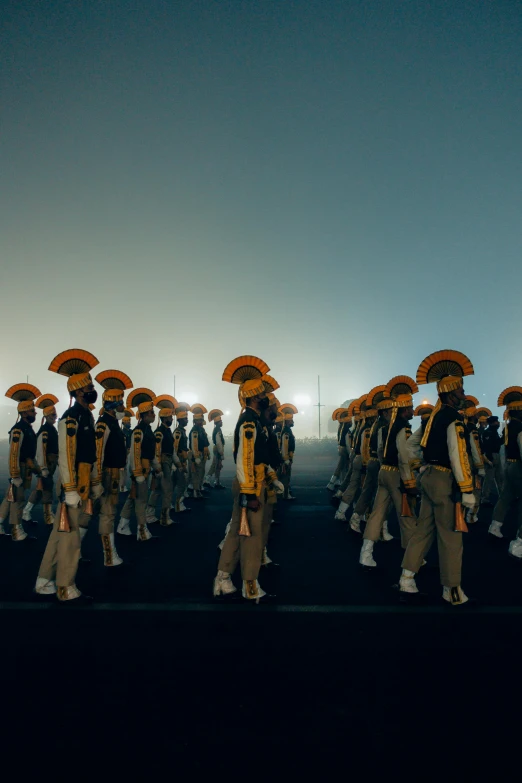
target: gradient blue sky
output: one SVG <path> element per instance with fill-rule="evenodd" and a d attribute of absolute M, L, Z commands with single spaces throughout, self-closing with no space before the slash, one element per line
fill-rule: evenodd
<path fill-rule="evenodd" d="M 522 8 L 519 2 L 396 2 L 392 0 L 192 0 L 113 0 L 25 2 L 4 2 L 1 56 L 2 99 L 0 224 L 2 389 L 29 376 L 42 390 L 64 395 L 64 383 L 46 369 L 56 352 L 78 345 L 98 355 L 101 369 L 118 367 L 158 393 L 172 392 L 172 375 L 177 377 L 177 395 L 196 394 L 206 406 L 237 410 L 236 390 L 220 382 L 223 366 L 239 353 L 263 356 L 282 385 L 281 400 L 304 394 L 316 402 L 316 377 L 320 373 L 328 409 L 399 373 L 413 374 L 429 352 L 449 346 L 467 353 L 476 366 L 466 388 L 493 408 L 501 388 L 522 383 L 519 264 L 522 228 Z"/>

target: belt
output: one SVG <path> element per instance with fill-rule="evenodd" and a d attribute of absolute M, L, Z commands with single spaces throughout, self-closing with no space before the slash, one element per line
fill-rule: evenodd
<path fill-rule="evenodd" d="M 507 459 L 506 461 L 509 463 L 520 463 L 521 461 L 522 460 L 514 459 Z"/>
<path fill-rule="evenodd" d="M 452 473 L 452 470 L 449 468 L 435 464 L 431 463 L 428 463 L 429 467 L 432 467 L 439 471 L 446 473 Z"/>
<path fill-rule="evenodd" d="M 393 472 L 399 472 L 399 468 L 395 466 L 385 465 L 381 465 L 381 469 L 386 471 Z"/>
<path fill-rule="evenodd" d="M 370 457 L 368 461 L 369 462 L 377 462 L 379 461 L 378 457 Z"/>

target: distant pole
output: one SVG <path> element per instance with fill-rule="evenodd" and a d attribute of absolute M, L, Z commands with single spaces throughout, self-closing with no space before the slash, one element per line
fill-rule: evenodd
<path fill-rule="evenodd" d="M 318 425 L 319 439 L 321 439 L 321 408 L 325 406 L 321 404 L 320 376 L 318 374 L 318 402 L 316 407 L 318 407 Z"/>
<path fill-rule="evenodd" d="M 174 374 L 173 379 L 173 395 L 175 398 L 176 390 L 176 377 Z"/>

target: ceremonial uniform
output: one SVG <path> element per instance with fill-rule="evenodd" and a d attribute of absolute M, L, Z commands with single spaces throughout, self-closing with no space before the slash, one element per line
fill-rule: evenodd
<path fill-rule="evenodd" d="M 279 471 L 279 479 L 283 485 L 284 489 L 283 496 L 284 500 L 292 500 L 296 499 L 292 495 L 290 486 L 293 462 L 295 451 L 295 436 L 293 435 L 292 428 L 294 424 L 293 416 L 299 412 L 296 407 L 291 404 L 284 404 L 279 408 L 279 412 L 284 416 L 284 424 L 282 429 L 280 438 L 281 446 L 281 463 Z"/>
<path fill-rule="evenodd" d="M 417 525 L 409 542 L 402 562 L 403 570 L 400 581 L 400 589 L 404 595 L 418 593 L 414 580 L 436 536 L 438 544 L 441 583 L 443 587 L 443 599 L 454 606 L 465 603 L 469 600 L 460 587 L 463 546 L 461 531 L 467 529 L 459 513 L 460 503 L 467 508 L 473 508 L 475 500 L 473 493 L 473 478 L 467 450 L 465 426 L 457 409 L 458 404 L 464 404 L 463 377 L 473 373 L 473 367 L 467 356 L 455 351 L 439 351 L 427 357 L 420 365 L 417 374 L 417 382 L 421 384 L 437 381 L 439 400 L 431 414 L 421 442 L 425 465 L 421 479 L 421 505 Z M 445 401 L 455 402 L 455 408 Z"/>
<path fill-rule="evenodd" d="M 364 395 L 356 401 L 353 408 L 356 427 L 353 439 L 353 454 L 349 476 L 346 486 L 341 485 L 342 492 L 340 504 L 335 515 L 335 519 L 342 521 L 346 521 L 346 512 L 354 501 L 361 487 L 363 480 L 363 460 L 361 452 L 363 437 L 366 427 L 365 411 L 366 405 L 367 395 Z"/>
<path fill-rule="evenodd" d="M 148 502 L 148 510 L 155 519 L 155 512 L 158 496 L 161 491 L 162 504 L 160 522 L 162 526 L 169 526 L 174 523 L 170 516 L 173 494 L 173 473 L 177 473 L 177 468 L 174 462 L 174 437 L 171 427 L 174 411 L 177 405 L 177 400 L 169 395 L 162 395 L 154 401 L 159 410 L 160 423 L 155 432 L 155 456 L 157 461 L 161 466 L 161 476 L 154 481 L 154 488 L 151 492 Z"/>
<path fill-rule="evenodd" d="M 40 567 L 35 587 L 37 593 L 48 595 L 56 593 L 60 603 L 80 599 L 81 593 L 75 582 L 81 550 L 81 539 L 86 534 L 92 513 L 92 501 L 98 499 L 102 492 L 96 457 L 96 442 L 94 420 L 88 405 L 96 401 L 97 393 L 93 391 L 84 396 L 84 405 L 77 401 L 63 414 L 58 426 L 59 468 L 61 483 L 61 494 L 52 529 Z M 49 366 L 50 370 L 68 377 L 67 389 L 73 395 L 81 390 L 93 388 L 90 371 L 98 362 L 97 358 L 87 352 L 74 349 L 60 353 Z"/>
<path fill-rule="evenodd" d="M 161 470 L 160 464 L 156 457 L 156 441 L 150 424 L 143 420 L 143 415 L 153 413 L 155 394 L 149 389 L 142 387 L 131 392 L 127 398 L 127 406 L 132 407 L 137 406 L 138 425 L 132 430 L 130 450 L 128 460 L 128 466 L 131 477 L 131 490 L 122 510 L 117 532 L 123 535 L 130 535 L 130 519 L 133 509 L 137 520 L 137 540 L 143 542 L 152 539 L 152 535 L 148 527 L 147 520 L 148 482 L 152 470 L 157 476 Z"/>
<path fill-rule="evenodd" d="M 385 384 L 373 388 L 367 395 L 366 403 L 368 407 L 365 412 L 366 422 L 361 438 L 361 449 L 362 467 L 364 478 L 362 489 L 350 520 L 350 528 L 356 532 L 361 532 L 360 527 L 361 520 L 372 504 L 377 493 L 380 464 L 378 451 L 379 433 L 386 423 L 381 414 L 377 409 L 377 405 L 383 400 L 386 390 Z M 387 529 L 387 520 L 384 521 L 382 534 L 384 539 L 391 537 Z"/>
<path fill-rule="evenodd" d="M 43 514 L 45 524 L 52 525 L 53 521 L 52 507 L 53 497 L 53 479 L 58 463 L 58 434 L 53 422 L 57 419 L 55 405 L 59 400 L 52 394 L 43 395 L 35 402 L 35 406 L 43 411 L 43 421 L 37 434 L 36 461 L 40 469 L 40 477 L 36 487 L 31 494 L 23 512 L 23 521 L 32 522 L 32 510 L 36 504 L 43 502 Z"/>
<path fill-rule="evenodd" d="M 212 435 L 213 451 L 213 459 L 205 480 L 203 485 L 212 486 L 216 488 L 224 488 L 220 481 L 220 477 L 224 458 L 224 452 L 225 442 L 222 431 L 222 420 L 223 412 L 218 409 L 213 409 L 208 415 L 208 419 L 209 423 L 214 423 L 214 427 Z M 214 476 L 214 483 L 212 484 L 210 480 Z"/>
<path fill-rule="evenodd" d="M 237 473 L 232 485 L 233 502 L 232 519 L 224 542 L 214 583 L 214 597 L 235 597 L 236 590 L 230 578 L 240 560 L 243 585 L 243 598 L 257 602 L 270 597 L 261 589 L 258 579 L 264 547 L 264 527 L 267 519 L 264 508 L 267 501 L 267 481 L 278 480 L 269 466 L 270 455 L 267 438 L 263 428 L 258 410 L 247 406 L 241 414 L 235 427 L 233 450 Z M 269 406 L 262 378 L 269 371 L 269 367 L 257 357 L 245 356 L 234 360 L 224 369 L 223 380 L 240 385 L 240 399 L 246 403 L 251 400 L 261 409 Z"/>
<path fill-rule="evenodd" d="M 518 533 L 517 538 L 510 543 L 509 553 L 515 557 L 522 558 L 522 422 L 522 387 L 514 386 L 506 389 L 500 395 L 497 403 L 499 407 L 506 405 L 508 419 L 504 431 L 505 459 L 505 467 L 503 483 L 499 498 L 493 512 L 493 520 L 489 529 L 489 533 L 499 538 L 504 537 L 501 531 L 506 515 L 514 504 L 516 508 Z"/>
<path fill-rule="evenodd" d="M 175 492 L 174 509 L 176 513 L 187 512 L 191 510 L 185 506 L 183 501 L 187 487 L 188 467 L 189 452 L 188 445 L 188 439 L 186 433 L 186 426 L 188 419 L 188 413 L 190 406 L 186 403 L 179 402 L 176 408 L 175 413 L 177 420 L 177 426 L 174 431 L 174 445 L 173 460 L 176 467 L 174 494 Z"/>
<path fill-rule="evenodd" d="M 407 444 L 408 439 L 411 435 L 408 411 L 413 415 L 413 405 L 412 394 L 418 391 L 417 383 L 407 376 L 397 376 L 387 384 L 383 399 L 378 405 L 379 410 L 391 410 L 389 422 L 381 431 L 383 448 L 381 465 L 378 478 L 378 487 L 372 511 L 365 528 L 359 563 L 365 567 L 374 568 L 376 564 L 372 556 L 374 542 L 381 538 L 381 532 L 389 511 L 390 503 L 394 505 L 400 527 L 402 548 L 406 548 L 415 528 L 416 520 L 411 508 L 416 487 L 415 477 L 411 469 Z"/>
<path fill-rule="evenodd" d="M 190 476 L 195 498 L 203 498 L 202 487 L 205 474 L 205 463 L 210 459 L 210 446 L 207 434 L 204 428 L 204 415 L 208 411 L 203 405 L 195 404 L 190 408 L 193 415 L 193 426 L 189 434 L 189 446 Z"/>
<path fill-rule="evenodd" d="M 500 457 L 500 450 L 503 442 L 498 430 L 498 417 L 491 415 L 488 419 L 488 427 L 482 432 L 481 442 L 484 459 L 486 473 L 483 485 L 481 503 L 486 506 L 493 506 L 493 501 L 499 498 L 502 489 L 503 481 L 503 469 Z"/>
<path fill-rule="evenodd" d="M 349 450 L 347 449 L 345 440 L 346 436 L 346 432 L 349 432 L 351 420 L 351 415 L 347 418 L 342 418 L 343 414 L 348 414 L 348 409 L 342 408 L 336 408 L 332 414 L 332 421 L 338 421 L 337 440 L 339 458 L 334 472 L 331 477 L 327 487 L 330 491 L 334 491 L 337 486 L 344 480 L 348 467 L 348 458 Z"/>
<path fill-rule="evenodd" d="M 40 396 L 40 391 L 35 387 L 29 384 L 18 384 L 9 388 L 5 396 L 18 402 L 17 411 L 21 417 L 9 432 L 9 487 L 0 508 L 0 535 L 5 534 L 3 523 L 9 519 L 12 540 L 19 542 L 25 540 L 28 536 L 23 527 L 22 518 L 24 506 L 25 490 L 30 488 L 33 474 L 40 474 L 40 469 L 36 461 L 37 441 L 32 425 L 35 419 L 35 398 Z"/>

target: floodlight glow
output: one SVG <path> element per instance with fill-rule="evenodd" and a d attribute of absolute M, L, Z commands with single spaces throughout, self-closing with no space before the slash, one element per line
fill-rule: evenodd
<path fill-rule="evenodd" d="M 188 391 L 179 392 L 178 399 L 186 402 L 190 405 L 192 405 L 199 401 L 198 398 L 198 394 Z"/>
<path fill-rule="evenodd" d="M 230 415 L 230 411 L 225 411 L 225 415 L 228 415 L 226 416 Z"/>
<path fill-rule="evenodd" d="M 310 405 L 311 403 L 311 399 L 309 395 L 303 394 L 297 394 L 294 398 L 294 403 L 297 407 L 302 406 Z"/>

